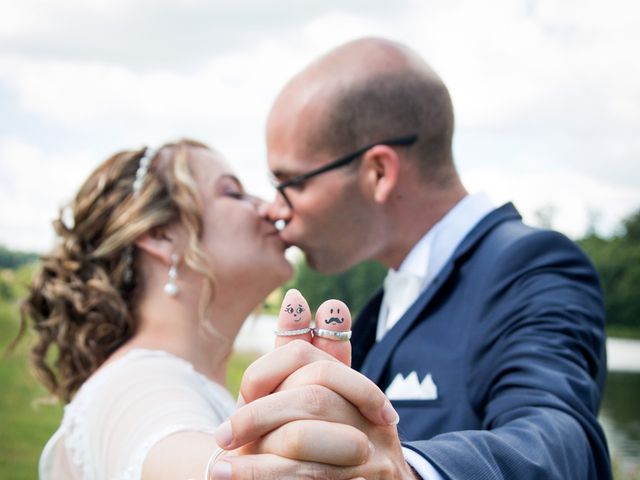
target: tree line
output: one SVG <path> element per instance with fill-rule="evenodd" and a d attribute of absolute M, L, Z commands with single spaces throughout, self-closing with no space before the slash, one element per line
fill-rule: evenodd
<path fill-rule="evenodd" d="M 640 210 L 624 220 L 620 233 L 610 238 L 603 238 L 592 232 L 578 242 L 587 253 L 593 262 L 600 276 L 603 289 L 608 323 L 614 333 L 632 333 L 636 336 L 640 336 Z"/>

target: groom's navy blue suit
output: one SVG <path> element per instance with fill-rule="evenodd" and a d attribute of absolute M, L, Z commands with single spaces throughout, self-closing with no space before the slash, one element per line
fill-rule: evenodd
<path fill-rule="evenodd" d="M 463 241 L 435 280 L 380 342 L 375 343 L 376 324 L 382 293 L 378 293 L 363 311 L 354 327 L 353 365 L 385 390 L 399 372 L 405 377 L 415 371 L 420 380 L 430 373 L 439 391 L 437 400 L 399 400 L 392 402 L 401 416 L 399 431 L 403 444 L 421 454 L 447 479 L 611 479 L 609 458 L 605 438 L 596 418 L 606 372 L 603 304 L 598 278 L 589 260 L 569 239 L 557 233 L 525 227 L 516 209 L 509 203 L 486 216 Z"/>

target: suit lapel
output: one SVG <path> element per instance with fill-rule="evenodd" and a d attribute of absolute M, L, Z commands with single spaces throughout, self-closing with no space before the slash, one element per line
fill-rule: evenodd
<path fill-rule="evenodd" d="M 388 331 L 381 341 L 374 344 L 366 358 L 361 368 L 361 372 L 377 384 L 382 374 L 389 357 L 397 344 L 417 319 L 421 317 L 420 313 L 425 310 L 435 295 L 446 281 L 453 271 L 453 262 L 449 262 L 444 266 L 442 271 L 431 284 L 405 313 L 394 327 Z"/>
<path fill-rule="evenodd" d="M 380 288 L 359 314 L 353 326 L 352 345 L 352 368 L 360 371 L 363 363 L 367 355 L 375 344 L 376 330 L 378 315 L 381 304 L 383 292 Z"/>
<path fill-rule="evenodd" d="M 491 212 L 477 224 L 462 242 L 440 272 L 428 287 L 380 342 L 375 343 L 376 324 L 382 296 L 382 291 L 367 305 L 356 323 L 358 329 L 354 328 L 354 337 L 359 338 L 355 335 L 362 335 L 362 341 L 354 345 L 354 368 L 358 369 L 375 383 L 379 382 L 390 356 L 398 343 L 417 320 L 424 318 L 423 312 L 427 309 L 434 297 L 446 282 L 454 271 L 457 263 L 462 260 L 469 251 L 480 242 L 483 237 L 498 224 L 508 220 L 513 220 L 521 218 L 514 206 L 509 203 Z M 364 321 L 360 327 L 360 321 Z"/>

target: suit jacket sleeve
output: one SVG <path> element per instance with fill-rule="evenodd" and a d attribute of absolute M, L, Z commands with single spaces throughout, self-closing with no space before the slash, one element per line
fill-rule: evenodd
<path fill-rule="evenodd" d="M 598 280 L 591 263 L 573 243 L 556 232 L 536 231 L 512 243 L 491 266 L 490 281 L 477 287 L 484 289 L 481 311 L 469 337 L 465 372 L 471 401 L 482 422 L 482 429 L 441 434 L 431 439 L 403 444 L 424 456 L 447 479 L 606 479 L 611 477 L 606 441 L 596 418 L 606 371 L 604 348 L 604 312 Z"/>

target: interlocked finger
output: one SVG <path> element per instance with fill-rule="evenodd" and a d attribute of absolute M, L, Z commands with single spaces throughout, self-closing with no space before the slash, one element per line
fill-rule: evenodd
<path fill-rule="evenodd" d="M 315 420 L 336 422 L 362 429 L 365 427 L 365 421 L 356 408 L 348 401 L 328 388 L 318 385 L 306 385 L 301 387 L 279 392 L 263 397 L 240 408 L 226 421 L 218 427 L 216 434 L 216 440 L 219 446 L 229 450 L 255 441 L 288 423 L 298 420 Z"/>
<path fill-rule="evenodd" d="M 265 436 L 254 445 L 258 453 L 267 452 L 291 459 L 312 462 L 324 463 L 339 466 L 353 466 L 360 465 L 367 461 L 373 448 L 363 432 L 351 426 L 338 423 L 315 420 L 298 420 L 287 423 Z"/>
<path fill-rule="evenodd" d="M 242 404 L 250 402 L 274 392 L 277 388 L 287 377 L 300 368 L 308 364 L 321 360 L 339 363 L 334 357 L 322 351 L 305 341 L 295 340 L 260 357 L 245 370 L 240 387 L 240 395 L 243 400 Z"/>
<path fill-rule="evenodd" d="M 301 367 L 289 375 L 280 385 L 277 390 L 281 391 L 298 388 L 304 386 L 320 385 L 329 389 L 345 399 L 357 408 L 363 416 L 373 423 L 380 425 L 394 425 L 398 423 L 399 416 L 384 393 L 368 378 L 345 365 L 334 361 L 319 360 Z"/>
<path fill-rule="evenodd" d="M 291 459 L 271 454 L 239 455 L 238 456 L 228 455 L 218 461 L 213 468 L 212 480 L 253 480 L 257 479 L 264 480 L 301 479 L 310 478 L 329 480 L 355 480 L 365 478 L 358 467 L 344 467 L 315 462 L 305 462 Z"/>

